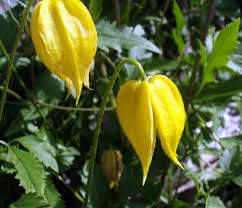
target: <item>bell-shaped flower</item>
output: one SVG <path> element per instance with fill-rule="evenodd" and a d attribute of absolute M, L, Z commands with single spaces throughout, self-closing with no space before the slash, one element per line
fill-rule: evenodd
<path fill-rule="evenodd" d="M 182 167 L 177 158 L 176 152 L 183 130 L 185 122 L 185 113 L 183 101 L 178 89 L 174 83 L 164 75 L 155 75 L 148 80 L 142 81 L 137 81 L 131 80 L 124 84 L 120 89 L 117 98 L 117 112 L 119 121 L 122 128 L 137 154 L 141 162 L 143 173 L 143 185 L 146 179 L 151 162 L 155 146 L 156 138 L 156 131 L 157 131 L 160 139 L 161 145 L 166 155 L 178 166 Z"/>
<path fill-rule="evenodd" d="M 82 2 L 79 0 L 42 0 L 35 7 L 32 15 L 30 27 L 32 39 L 37 54 L 46 67 L 52 72 L 57 75 L 60 79 L 64 80 L 68 89 L 68 95 L 69 95 L 74 84 L 76 94 L 76 103 L 78 103 L 80 96 L 83 84 L 87 87 L 89 87 L 89 74 L 97 48 L 97 34 L 95 25 L 89 12 Z"/>

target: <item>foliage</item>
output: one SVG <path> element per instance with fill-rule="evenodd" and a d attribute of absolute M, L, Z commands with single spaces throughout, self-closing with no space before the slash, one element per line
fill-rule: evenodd
<path fill-rule="evenodd" d="M 134 66 L 127 64 L 121 72 L 110 96 L 102 124 L 95 163 L 94 178 L 91 193 L 91 208 L 147 208 L 158 207 L 189 208 L 193 207 L 202 208 L 226 208 L 242 207 L 242 132 L 241 128 L 242 104 L 242 42 L 240 18 L 242 5 L 240 1 L 213 0 L 169 1 L 125 0 L 121 1 L 93 0 L 84 0 L 85 4 L 89 9 L 96 24 L 99 40 L 94 69 L 90 73 L 90 86 L 93 90 L 83 89 L 79 104 L 75 107 L 75 92 L 65 101 L 67 91 L 63 82 L 47 70 L 36 55 L 30 36 L 29 28 L 30 12 L 16 55 L 12 74 L 0 127 L 0 208 L 43 208 L 82 207 L 87 185 L 87 177 L 89 172 L 92 142 L 97 116 L 106 86 L 114 71 L 115 66 L 126 56 L 139 60 L 148 76 L 164 74 L 176 83 L 184 99 L 186 111 L 186 124 L 178 150 L 179 160 L 184 165 L 184 170 L 176 166 L 165 156 L 160 145 L 156 145 L 152 162 L 145 185 L 142 187 L 142 169 L 138 158 L 121 129 L 116 115 L 116 95 L 121 85 L 127 80 L 140 78 Z M 8 63 L 16 36 L 21 24 L 22 16 L 28 0 L 14 1 L 0 1 L 0 41 L 0 91 L 2 92 L 6 76 Z M 112 159 L 113 166 L 118 169 L 112 172 L 122 175 L 114 186 L 110 185 L 107 177 L 109 169 L 103 174 L 104 163 L 102 155 L 104 151 L 112 149 L 119 152 L 121 156 Z M 215 1 L 215 8 L 211 7 Z"/>

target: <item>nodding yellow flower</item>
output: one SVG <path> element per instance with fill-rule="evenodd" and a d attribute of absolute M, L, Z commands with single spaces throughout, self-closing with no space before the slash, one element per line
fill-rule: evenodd
<path fill-rule="evenodd" d="M 82 2 L 79 0 L 43 0 L 37 4 L 33 12 L 30 27 L 32 39 L 34 45 L 38 56 L 47 68 L 61 79 L 64 80 L 68 89 L 68 97 L 74 84 L 76 92 L 76 104 L 78 103 L 80 96 L 83 84 L 87 87 L 89 87 L 89 74 L 97 48 L 97 34 L 95 25 L 89 12 Z"/>
<path fill-rule="evenodd" d="M 119 121 L 122 128 L 137 154 L 141 162 L 143 173 L 143 185 L 144 185 L 151 162 L 155 146 L 156 138 L 156 129 L 160 139 L 161 145 L 165 153 L 174 163 L 182 168 L 182 166 L 177 158 L 176 152 L 183 130 L 185 122 L 185 113 L 183 101 L 178 89 L 174 83 L 164 75 L 155 75 L 148 80 L 142 81 L 137 81 L 131 80 L 124 84 L 119 90 L 117 98 L 117 112 Z"/>

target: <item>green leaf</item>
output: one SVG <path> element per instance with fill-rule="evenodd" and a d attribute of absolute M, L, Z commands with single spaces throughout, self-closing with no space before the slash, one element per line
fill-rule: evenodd
<path fill-rule="evenodd" d="M 41 161 L 43 162 L 46 167 L 50 167 L 51 168 L 56 172 L 58 172 L 58 165 L 54 156 L 49 148 L 50 143 L 49 145 L 48 141 L 43 141 L 39 139 L 37 137 L 33 135 L 29 135 L 29 136 L 20 137 L 15 140 L 19 142 L 35 156 Z"/>
<path fill-rule="evenodd" d="M 215 196 L 209 196 L 207 199 L 206 203 L 206 207 L 204 208 L 225 208 L 225 207 L 223 203 L 220 199 L 219 197 Z"/>
<path fill-rule="evenodd" d="M 175 0 L 173 2 L 173 15 L 175 16 L 176 24 L 177 31 L 181 32 L 184 26 L 184 19 L 183 14 L 179 6 Z"/>
<path fill-rule="evenodd" d="M 45 184 L 45 173 L 43 168 L 41 164 L 34 157 L 34 156 L 27 152 L 14 147 L 9 146 L 8 149 L 7 161 L 13 164 L 14 164 L 15 167 L 17 171 L 16 178 L 20 180 L 20 185 L 25 189 L 26 193 L 43 193 Z"/>
<path fill-rule="evenodd" d="M 60 166 L 60 170 L 62 170 L 62 171 L 70 168 L 71 164 L 72 165 L 75 158 L 75 157 L 80 155 L 80 153 L 76 148 L 72 147 L 68 147 L 63 145 L 59 143 L 58 142 L 57 146 L 59 154 L 58 153 L 58 157 L 59 161 L 58 159 Z"/>
<path fill-rule="evenodd" d="M 221 82 L 217 83 L 213 83 L 205 85 L 205 86 L 199 95 L 195 97 L 193 101 L 196 102 L 202 102 L 206 101 L 207 103 L 208 101 L 210 102 L 218 100 L 230 98 L 230 97 L 239 93 L 242 92 L 242 86 L 241 88 L 242 79 L 242 75 L 238 75 L 240 76 L 236 76 L 228 80 Z"/>
<path fill-rule="evenodd" d="M 172 34 L 178 48 L 179 53 L 180 55 L 182 54 L 185 47 L 185 44 L 182 37 L 181 33 L 178 33 L 177 30 L 173 29 L 172 32 Z"/>
<path fill-rule="evenodd" d="M 65 207 L 63 202 L 61 198 L 60 199 L 60 195 L 56 189 L 53 183 L 49 180 L 46 185 L 44 190 L 44 194 L 46 201 L 47 201 L 50 208 L 63 208 Z"/>
<path fill-rule="evenodd" d="M 35 195 L 37 194 L 23 194 L 20 199 L 12 204 L 11 204 L 9 208 L 49 208 L 45 201 L 43 197 Z"/>
<path fill-rule="evenodd" d="M 184 25 L 184 18 L 181 10 L 179 6 L 175 0 L 173 2 L 173 15 L 175 16 L 176 24 L 176 29 L 174 29 L 172 30 L 172 34 L 178 48 L 179 53 L 180 55 L 182 54 L 185 47 L 185 44 L 182 37 L 182 32 Z"/>
<path fill-rule="evenodd" d="M 201 59 L 200 60 L 201 65 L 204 67 L 207 61 L 207 57 L 206 50 L 205 46 L 200 42 L 202 41 L 199 41 L 200 50 L 199 51 Z"/>
<path fill-rule="evenodd" d="M 100 16 L 102 12 L 103 8 L 103 0 L 90 0 L 89 6 L 89 10 L 93 19 L 95 20 L 99 19 Z"/>
<path fill-rule="evenodd" d="M 116 23 L 109 23 L 108 21 L 102 20 L 98 22 L 96 26 L 99 40 L 98 41 L 98 47 L 103 50 L 107 52 L 109 51 L 109 48 L 113 49 L 119 52 L 121 52 L 123 47 L 125 49 L 130 49 L 134 47 L 138 47 L 160 54 L 161 52 L 159 48 L 158 48 L 152 43 L 146 39 L 135 34 L 132 27 L 127 27 L 117 28 L 115 24 Z"/>
<path fill-rule="evenodd" d="M 234 183 L 241 187 L 242 187 L 242 175 L 235 177 L 233 180 Z"/>
<path fill-rule="evenodd" d="M 223 170 L 228 172 L 236 169 L 240 163 L 241 156 L 240 151 L 240 150 L 239 146 L 236 146 L 230 149 L 226 149 L 224 150 L 222 155 L 219 161 L 219 164 Z"/>
<path fill-rule="evenodd" d="M 217 37 L 214 42 L 212 51 L 208 58 L 208 61 L 206 65 L 203 69 L 203 84 L 207 83 L 208 82 L 212 82 L 214 79 L 214 70 L 221 67 L 226 66 L 229 57 L 234 51 L 237 46 L 237 42 L 240 23 L 240 19 L 238 18 L 231 23 L 224 27 L 219 33 Z"/>

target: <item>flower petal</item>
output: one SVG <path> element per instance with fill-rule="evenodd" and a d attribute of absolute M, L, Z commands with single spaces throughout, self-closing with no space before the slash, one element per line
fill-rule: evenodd
<path fill-rule="evenodd" d="M 161 75 L 155 75 L 149 80 L 151 91 L 151 98 L 154 115 L 155 124 L 158 131 L 162 147 L 164 151 L 171 160 L 176 164 L 181 167 L 183 166 L 180 163 L 177 158 L 176 152 L 183 130 L 185 123 L 185 113 L 183 101 L 178 89 L 174 83 L 169 79 L 165 76 Z"/>
<path fill-rule="evenodd" d="M 142 82 L 138 81 L 129 81 L 123 85 L 119 91 L 117 98 L 117 110 L 119 121 L 124 132 L 127 137 L 132 145 L 138 156 L 141 162 L 143 170 L 143 185 L 146 179 L 151 162 L 155 145 L 155 141 L 156 137 L 155 132 L 151 102 L 150 97 L 150 92 L 149 85 L 147 81 Z"/>

